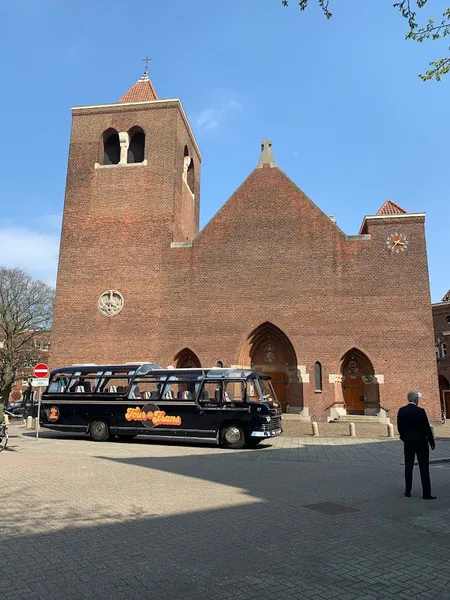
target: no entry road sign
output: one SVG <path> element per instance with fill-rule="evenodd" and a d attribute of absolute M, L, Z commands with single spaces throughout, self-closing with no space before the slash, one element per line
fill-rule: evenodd
<path fill-rule="evenodd" d="M 33 371 L 33 375 L 37 378 L 47 378 L 49 374 L 49 370 L 48 366 L 44 363 L 39 363 L 34 366 Z"/>

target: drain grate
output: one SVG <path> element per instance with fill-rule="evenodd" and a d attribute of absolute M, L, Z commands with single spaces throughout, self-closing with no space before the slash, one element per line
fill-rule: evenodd
<path fill-rule="evenodd" d="M 303 509 L 304 508 L 318 512 L 323 514 L 332 515 L 338 515 L 342 514 L 359 512 L 359 510 L 349 506 L 337 503 L 329 502 L 324 502 L 322 503 L 318 503 L 303 505 Z"/>

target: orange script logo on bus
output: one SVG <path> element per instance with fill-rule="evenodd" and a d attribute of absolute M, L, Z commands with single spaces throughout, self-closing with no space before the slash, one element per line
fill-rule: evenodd
<path fill-rule="evenodd" d="M 182 421 L 180 416 L 170 416 L 166 415 L 165 411 L 158 410 L 146 412 L 139 407 L 134 408 L 128 408 L 125 417 L 127 421 L 139 421 L 143 422 L 147 421 L 151 421 L 154 426 L 165 425 L 172 425 L 177 426 L 181 425 Z"/>
<path fill-rule="evenodd" d="M 59 411 L 57 407 L 51 407 L 50 410 L 49 415 L 48 417 L 49 421 L 54 422 L 58 420 L 59 418 Z"/>

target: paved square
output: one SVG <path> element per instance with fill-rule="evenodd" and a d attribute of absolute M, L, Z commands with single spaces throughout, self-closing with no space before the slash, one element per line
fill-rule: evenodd
<path fill-rule="evenodd" d="M 411 500 L 403 496 L 402 446 L 398 441 L 296 438 L 282 438 L 257 450 L 225 451 L 212 445 L 166 444 L 139 439 L 129 443 L 93 443 L 88 440 L 44 432 L 38 442 L 13 427 L 12 451 L 0 453 L 2 495 L 0 593 L 2 600 L 148 599 L 175 600 L 217 599 L 328 600 L 378 600 L 393 599 L 448 600 L 450 596 L 450 469 L 445 462 L 432 468 L 433 489 L 439 497 L 435 502 L 422 502 L 417 471 Z M 357 510 L 326 515 L 304 506 L 329 502 Z M 434 457 L 450 457 L 450 442 L 440 441 Z"/>

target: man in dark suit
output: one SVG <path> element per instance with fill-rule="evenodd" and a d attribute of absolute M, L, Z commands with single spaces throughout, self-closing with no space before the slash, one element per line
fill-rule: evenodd
<path fill-rule="evenodd" d="M 429 445 L 433 451 L 435 448 L 435 440 L 425 410 L 417 406 L 422 393 L 416 392 L 408 392 L 408 404 L 399 410 L 397 421 L 397 425 L 400 437 L 404 444 L 405 468 L 405 496 L 410 498 L 411 494 L 414 462 L 416 454 L 418 460 L 423 491 L 423 499 L 433 499 L 437 498 L 431 494 L 431 486 L 429 470 Z"/>

